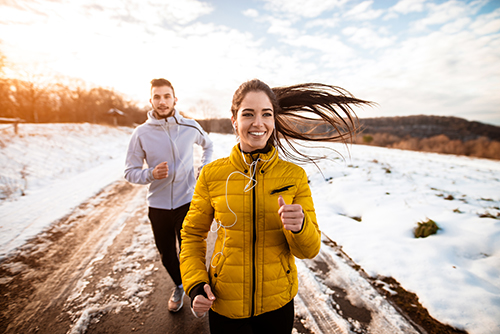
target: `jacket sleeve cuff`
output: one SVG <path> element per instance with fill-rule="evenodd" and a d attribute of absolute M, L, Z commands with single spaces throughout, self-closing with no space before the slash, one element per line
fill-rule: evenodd
<path fill-rule="evenodd" d="M 304 226 L 306 223 L 306 214 L 304 213 L 304 220 L 302 220 L 302 226 L 299 231 L 295 232 L 296 231 L 292 231 L 293 234 L 298 234 L 303 231 L 304 231 Z M 305 211 L 301 211 L 303 212 Z"/>
<path fill-rule="evenodd" d="M 153 175 L 153 168 L 150 168 L 148 171 L 148 181 L 151 182 L 155 180 L 155 179 Z"/>
<path fill-rule="evenodd" d="M 303 211 L 304 215 L 304 216 L 301 228 L 300 230 L 295 232 L 296 231 L 292 231 L 293 234 L 297 234 L 301 233 L 304 229 L 304 227 L 306 223 L 306 215 Z"/>
<path fill-rule="evenodd" d="M 208 299 L 208 297 L 205 291 L 204 290 L 204 285 L 207 283 L 203 282 L 194 286 L 189 292 L 189 296 L 191 299 L 191 306 L 192 308 L 193 301 L 196 296 L 201 295 Z"/>

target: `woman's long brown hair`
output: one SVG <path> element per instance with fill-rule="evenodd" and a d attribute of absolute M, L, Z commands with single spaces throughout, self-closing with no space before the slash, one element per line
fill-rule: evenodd
<path fill-rule="evenodd" d="M 306 155 L 298 150 L 294 144 L 298 144 L 295 140 L 320 142 L 329 141 L 340 141 L 346 143 L 350 141 L 359 128 L 358 119 L 352 107 L 365 106 L 370 106 L 375 103 L 356 98 L 346 90 L 340 87 L 317 83 L 307 83 L 289 86 L 272 88 L 258 79 L 253 79 L 242 84 L 234 94 L 231 110 L 234 118 L 236 118 L 238 109 L 247 93 L 251 91 L 262 91 L 268 96 L 273 106 L 275 121 L 275 130 L 268 143 L 274 145 L 287 159 L 299 162 L 313 162 L 326 157 Z"/>

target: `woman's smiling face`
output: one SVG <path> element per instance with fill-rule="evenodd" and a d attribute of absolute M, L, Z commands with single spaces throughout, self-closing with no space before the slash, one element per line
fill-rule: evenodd
<path fill-rule="evenodd" d="M 262 91 L 249 91 L 243 99 L 237 112 L 236 120 L 232 115 L 231 119 L 235 127 L 240 140 L 240 147 L 243 152 L 250 152 L 260 149 L 265 148 L 268 140 L 272 134 L 274 129 L 274 112 L 272 104 L 268 96 Z"/>

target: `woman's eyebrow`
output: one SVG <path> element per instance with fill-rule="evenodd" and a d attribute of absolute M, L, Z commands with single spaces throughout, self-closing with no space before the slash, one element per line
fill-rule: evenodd
<path fill-rule="evenodd" d="M 246 108 L 242 110 L 242 112 L 247 111 L 256 111 L 252 108 Z M 261 110 L 264 111 L 269 111 L 273 112 L 273 109 L 271 108 L 265 108 Z"/>

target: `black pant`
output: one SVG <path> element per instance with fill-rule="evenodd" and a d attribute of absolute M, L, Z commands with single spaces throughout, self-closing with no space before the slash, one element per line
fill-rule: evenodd
<path fill-rule="evenodd" d="M 174 282 L 178 286 L 182 284 L 177 246 L 177 240 L 179 245 L 179 251 L 181 246 L 181 237 L 180 233 L 183 221 L 189 209 L 190 203 L 188 203 L 180 207 L 172 210 L 161 209 L 149 207 L 149 213 L 148 215 L 151 223 L 156 245 L 161 257 L 161 261 Z"/>
<path fill-rule="evenodd" d="M 210 332 L 213 334 L 231 334 L 235 333 L 242 334 L 267 334 L 289 334 L 293 331 L 294 317 L 294 302 L 292 298 L 290 302 L 281 308 L 274 311 L 268 312 L 258 316 L 242 319 L 230 319 L 215 312 L 210 309 L 209 312 L 209 320 Z"/>

